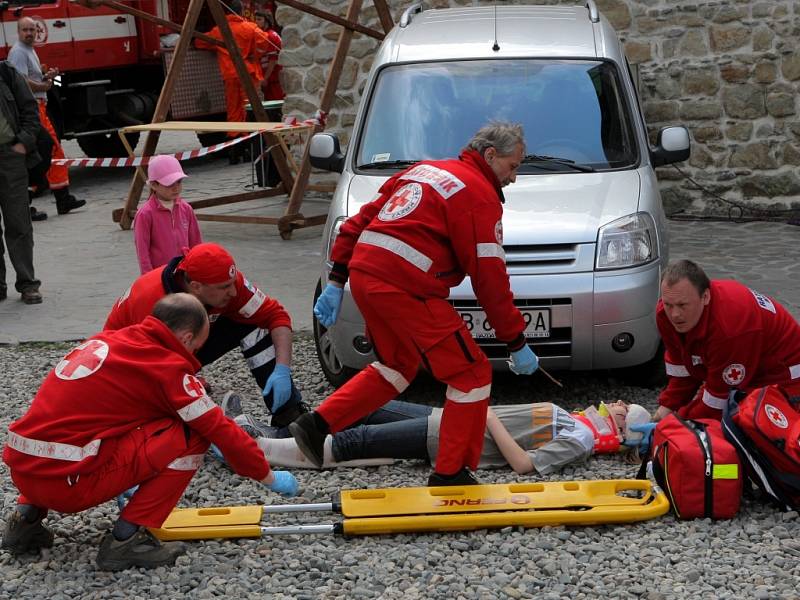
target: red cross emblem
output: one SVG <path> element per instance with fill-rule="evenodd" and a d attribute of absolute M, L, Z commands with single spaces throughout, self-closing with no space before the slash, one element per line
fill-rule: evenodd
<path fill-rule="evenodd" d="M 766 404 L 764 408 L 766 414 L 770 421 L 776 426 L 782 429 L 786 429 L 789 425 L 788 420 L 781 410 L 774 406 L 770 404 Z"/>
<path fill-rule="evenodd" d="M 731 386 L 735 386 L 740 384 L 744 380 L 746 371 L 744 365 L 735 362 L 724 369 L 722 376 L 725 383 Z"/>
<path fill-rule="evenodd" d="M 385 221 L 390 221 L 398 219 L 405 216 L 410 213 L 419 205 L 422 195 L 422 187 L 416 183 L 411 183 L 404 186 L 395 192 L 386 203 L 379 214 L 379 219 Z"/>
<path fill-rule="evenodd" d="M 186 373 L 183 378 L 183 385 L 184 389 L 189 396 L 197 398 L 207 395 L 206 394 L 204 387 L 197 377 Z"/>
<path fill-rule="evenodd" d="M 89 340 L 76 347 L 61 360 L 55 369 L 56 376 L 65 380 L 74 380 L 89 376 L 99 369 L 108 355 L 109 349 L 108 345 L 104 342 L 100 340 Z"/>

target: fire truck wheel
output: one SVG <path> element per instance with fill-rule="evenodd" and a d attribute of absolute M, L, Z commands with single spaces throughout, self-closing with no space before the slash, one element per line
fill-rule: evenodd
<path fill-rule="evenodd" d="M 128 153 L 121 141 L 118 134 L 114 133 L 101 134 L 77 137 L 77 141 L 80 147 L 88 157 L 94 158 L 113 157 L 127 157 Z M 127 134 L 127 139 L 132 148 L 136 147 L 139 137 L 138 133 Z"/>

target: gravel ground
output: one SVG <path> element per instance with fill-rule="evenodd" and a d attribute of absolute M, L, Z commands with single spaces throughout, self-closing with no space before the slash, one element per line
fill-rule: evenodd
<path fill-rule="evenodd" d="M 48 521 L 56 533 L 55 547 L 39 556 L 17 558 L 0 551 L 0 598 L 234 598 L 629 598 L 800 598 L 800 522 L 796 513 L 783 514 L 748 500 L 734 520 L 715 523 L 708 520 L 678 522 L 671 515 L 637 525 L 502 530 L 459 533 L 346 538 L 327 536 L 289 536 L 251 540 L 190 542 L 188 555 L 181 557 L 175 567 L 107 573 L 95 569 L 96 548 L 118 513 L 113 501 L 79 515 L 52 515 Z M 605 375 L 560 374 L 566 388 L 559 390 L 540 375 L 530 378 L 498 377 L 492 392 L 498 403 L 552 400 L 569 409 L 618 397 L 654 408 L 657 391 L 632 387 Z M 0 348 L 0 426 L 3 430 L 24 411 L 44 375 L 62 356 L 69 346 L 36 344 Z M 424 485 L 430 468 L 424 463 L 402 462 L 391 466 L 333 471 L 295 471 L 302 486 L 299 502 L 326 502 L 340 489 Z M 257 484 L 234 475 L 213 461 L 207 461 L 181 500 L 181 506 L 235 505 L 284 502 Z M 263 418 L 263 405 L 242 360 L 233 353 L 204 373 L 219 395 L 226 389 L 240 389 L 245 399 L 245 408 Z M 312 340 L 301 336 L 296 345 L 294 374 L 307 399 L 316 405 L 331 391 L 317 367 Z M 617 478 L 633 477 L 636 468 L 614 457 L 601 457 L 562 471 L 554 480 Z M 409 400 L 436 403 L 443 392 L 434 382 L 420 381 L 410 388 Z M 518 476 L 507 469 L 477 473 L 483 482 L 529 481 L 540 477 Z M 4 464 L 2 471 L 3 516 L 14 506 L 16 494 Z M 325 515 L 311 515 L 300 522 L 328 521 Z M 291 517 L 281 517 L 276 523 L 291 523 Z"/>

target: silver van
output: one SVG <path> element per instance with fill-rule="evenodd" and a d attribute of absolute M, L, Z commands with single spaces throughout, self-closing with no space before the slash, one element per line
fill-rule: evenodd
<path fill-rule="evenodd" d="M 544 367 L 559 370 L 614 369 L 656 363 L 660 342 L 654 319 L 661 270 L 668 260 L 668 236 L 654 167 L 689 158 L 689 132 L 683 127 L 664 127 L 658 134 L 655 146 L 650 145 L 634 80 L 615 31 L 590 0 L 583 6 L 498 6 L 424 10 L 420 3 L 409 8 L 379 48 L 369 75 L 346 154 L 342 154 L 337 137 L 323 132 L 312 139 L 311 160 L 313 166 L 341 173 L 326 222 L 319 293 L 332 264 L 327 259 L 341 224 L 372 199 L 386 178 L 422 159 L 454 158 L 476 130 L 491 119 L 523 123 L 528 153 L 514 183 L 506 187 L 503 224 L 505 255 L 515 301 L 527 320 L 526 336 Z M 314 334 L 322 369 L 331 383 L 339 385 L 374 358 L 361 316 L 347 289 L 338 323 L 328 331 L 314 319 Z M 451 291 L 450 299 L 493 364 L 505 369 L 506 347 L 498 342 L 467 280 Z"/>

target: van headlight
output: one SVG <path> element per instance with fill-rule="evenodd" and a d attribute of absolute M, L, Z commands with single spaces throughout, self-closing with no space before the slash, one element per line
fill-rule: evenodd
<path fill-rule="evenodd" d="M 596 260 L 596 269 L 609 269 L 631 267 L 648 263 L 658 258 L 658 245 L 655 224 L 651 215 L 644 212 L 639 212 L 618 219 L 600 228 L 598 236 Z"/>
<path fill-rule="evenodd" d="M 347 220 L 347 216 L 339 216 L 336 220 L 331 228 L 330 236 L 328 238 L 325 256 L 328 269 L 332 268 L 333 264 L 331 260 L 331 252 L 342 225 Z"/>

